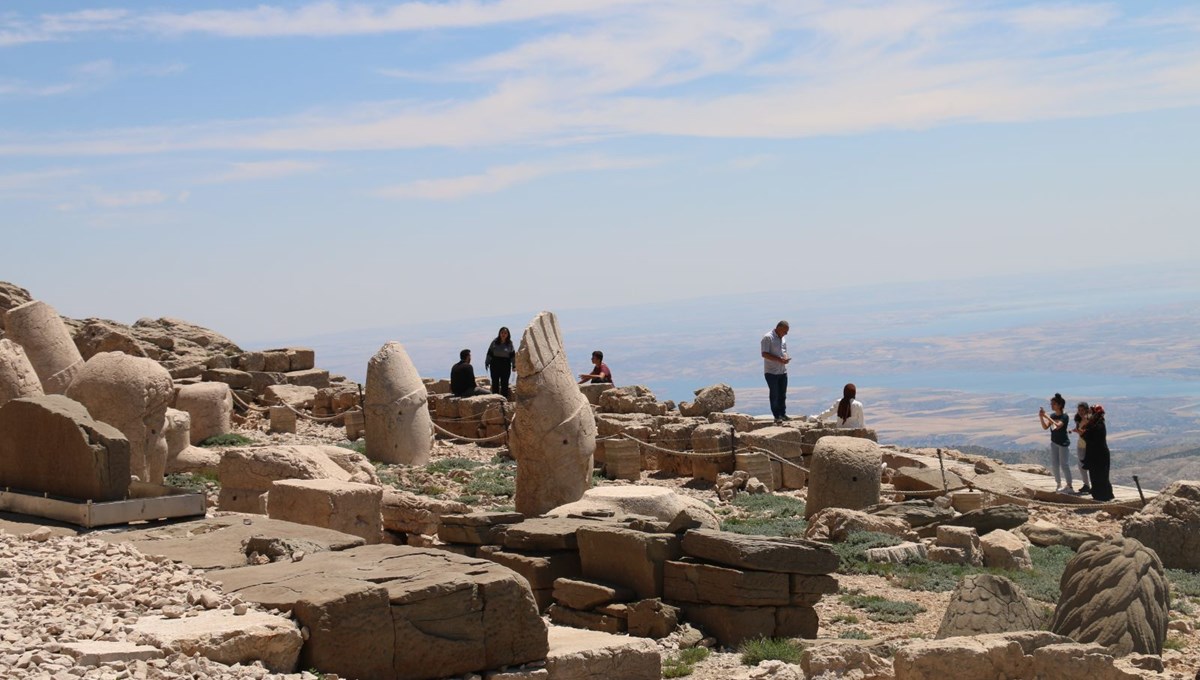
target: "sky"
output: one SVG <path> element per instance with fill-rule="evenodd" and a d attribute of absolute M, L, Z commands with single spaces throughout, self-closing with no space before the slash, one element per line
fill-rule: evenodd
<path fill-rule="evenodd" d="M 516 0 L 382 3 L 86 2 L 8 1 L 0 5 L 0 279 L 21 284 L 68 316 L 133 321 L 142 316 L 184 317 L 242 341 L 498 315 L 533 309 L 584 309 L 763 291 L 821 291 L 840 287 L 1014 276 L 1029 278 L 1194 262 L 1200 253 L 1200 8 L 1176 2 L 1103 2 L 639 0 Z"/>

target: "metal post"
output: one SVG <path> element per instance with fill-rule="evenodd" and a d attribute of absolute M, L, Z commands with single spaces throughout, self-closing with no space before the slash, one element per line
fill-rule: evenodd
<path fill-rule="evenodd" d="M 947 492 L 948 488 L 945 472 L 942 449 L 938 448 L 937 452 L 943 485 L 943 491 L 944 495 Z"/>
<path fill-rule="evenodd" d="M 736 429 L 735 425 L 731 424 L 730 426 L 731 430 L 731 455 L 736 455 Z"/>
<path fill-rule="evenodd" d="M 1134 481 L 1142 503 L 1143 507 L 1147 504 L 1147 502 L 1142 489 L 1140 485 L 1139 477 L 1137 475 L 1133 475 L 1133 481 Z"/>

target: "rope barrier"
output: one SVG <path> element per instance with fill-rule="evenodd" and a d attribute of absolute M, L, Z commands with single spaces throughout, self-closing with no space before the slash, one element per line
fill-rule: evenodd
<path fill-rule="evenodd" d="M 433 426 L 435 431 L 450 439 L 462 440 L 467 442 L 478 443 L 488 442 L 499 439 L 508 435 L 508 431 L 484 438 L 473 438 L 467 437 L 453 433 L 443 428 L 434 421 Z"/>
<path fill-rule="evenodd" d="M 237 404 L 250 411 L 261 412 L 269 412 L 269 408 L 259 407 L 249 404 L 244 401 L 231 389 L 230 393 Z"/>

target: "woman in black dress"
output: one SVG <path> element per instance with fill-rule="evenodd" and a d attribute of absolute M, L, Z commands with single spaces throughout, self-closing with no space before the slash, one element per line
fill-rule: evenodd
<path fill-rule="evenodd" d="M 485 357 L 485 366 L 490 372 L 492 393 L 501 394 L 507 398 L 510 396 L 509 381 L 515 362 L 515 350 L 508 327 L 501 327 L 496 338 L 490 344 Z"/>
<path fill-rule="evenodd" d="M 1098 501 L 1111 501 L 1114 496 L 1109 478 L 1110 464 L 1110 453 L 1106 439 L 1105 410 L 1099 404 L 1092 406 L 1090 415 L 1086 421 L 1080 435 L 1086 441 L 1086 463 L 1090 478 L 1092 498 Z"/>

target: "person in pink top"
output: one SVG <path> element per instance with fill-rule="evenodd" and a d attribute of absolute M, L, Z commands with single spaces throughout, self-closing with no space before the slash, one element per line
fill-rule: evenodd
<path fill-rule="evenodd" d="M 603 351 L 596 350 L 592 353 L 591 360 L 593 364 L 593 368 L 592 373 L 580 374 L 579 384 L 590 383 L 594 384 L 601 383 L 613 383 L 612 374 L 609 368 L 603 362 Z"/>

